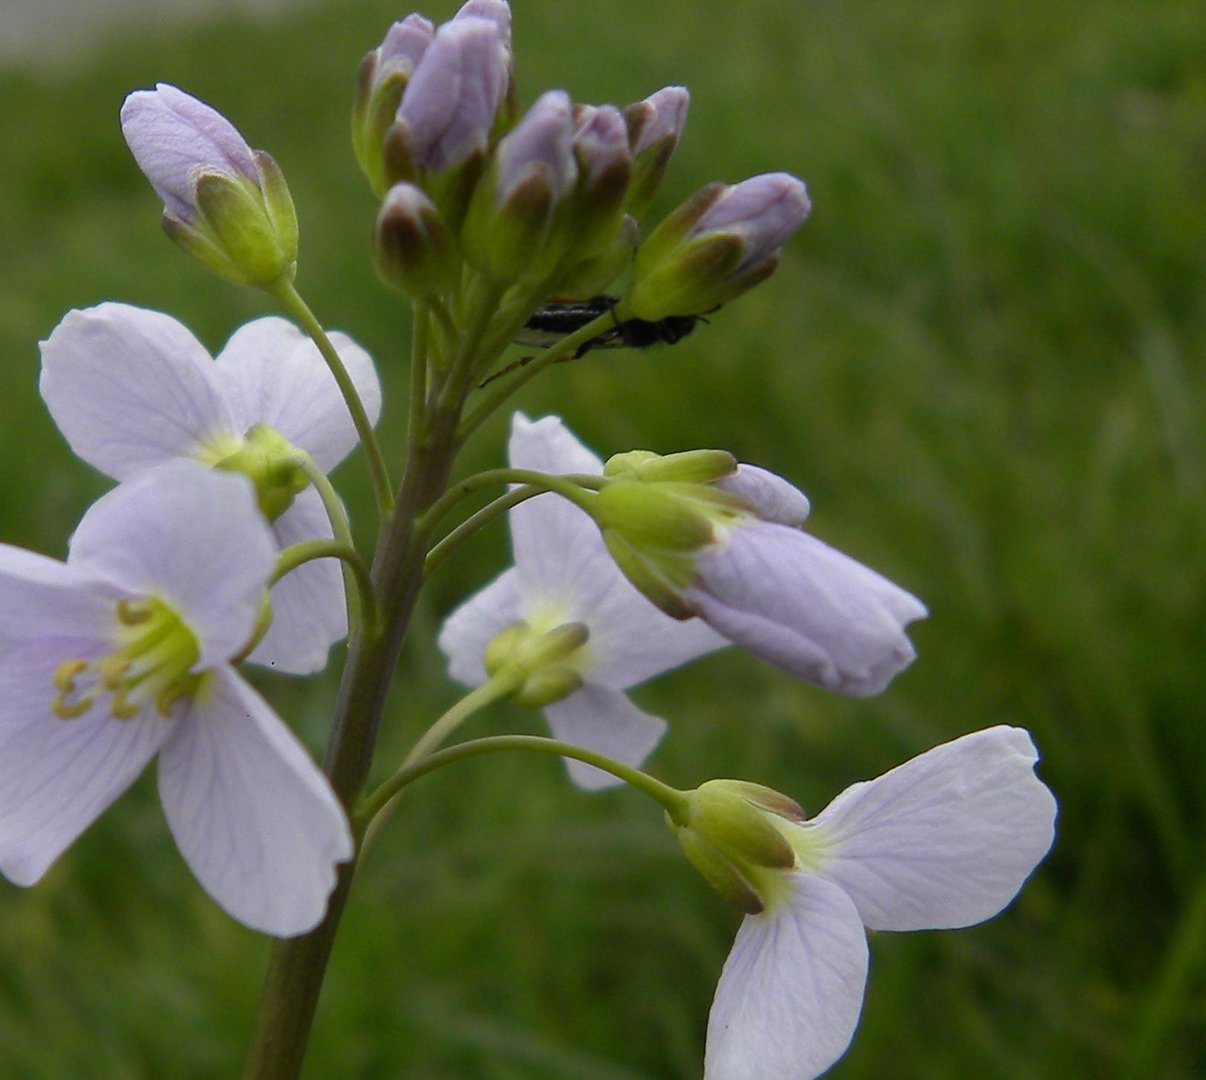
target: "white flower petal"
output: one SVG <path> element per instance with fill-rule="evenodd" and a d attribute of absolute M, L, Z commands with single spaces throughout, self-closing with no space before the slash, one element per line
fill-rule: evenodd
<path fill-rule="evenodd" d="M 639 766 L 658 744 L 667 727 L 664 720 L 646 713 L 635 706 L 624 693 L 609 687 L 588 682 L 569 697 L 546 707 L 544 711 L 555 738 L 604 754 L 627 765 Z M 623 782 L 610 774 L 585 763 L 567 759 L 566 764 L 571 780 L 586 790 L 597 790 L 618 785 Z"/>
<path fill-rule="evenodd" d="M 844 1052 L 853 1035 L 861 1008 L 868 964 L 865 931 L 852 903 L 839 887 L 823 879 L 792 874 L 792 894 L 772 911 L 744 919 L 720 978 L 709 1018 L 704 1080 L 807 1080 L 822 1073 Z"/>
<path fill-rule="evenodd" d="M 879 693 L 916 655 L 904 631 L 905 624 L 926 614 L 926 609 L 916 598 L 877 573 L 803 531 L 768 522 L 754 521 L 730 529 L 727 538 L 695 557 L 696 582 L 684 595 L 688 603 L 721 634 L 792 674 L 838 692 L 859 696 Z"/>
<path fill-rule="evenodd" d="M 234 433 L 233 419 L 211 374 L 212 363 L 206 350 L 184 326 L 166 314 L 117 303 L 105 303 L 93 308 L 68 313 L 42 345 L 41 393 L 54 420 L 77 456 L 119 481 L 171 457 L 194 455 L 202 443 Z"/>
<path fill-rule="evenodd" d="M 848 892 L 867 927 L 883 930 L 939 929 L 969 926 L 993 916 L 1008 904 L 1052 844 L 1056 804 L 1051 792 L 1033 773 L 1038 754 L 1026 730 L 1000 725 L 941 745 L 875 779 L 849 787 L 806 827 L 816 829 L 829 849 L 821 872 Z"/>
<path fill-rule="evenodd" d="M 750 504 L 761 519 L 790 526 L 799 526 L 806 520 L 810 512 L 810 503 L 804 493 L 782 477 L 758 466 L 741 463 L 734 474 L 722 478 L 714 482 L 714 486 L 743 498 Z"/>
<path fill-rule="evenodd" d="M 60 854 L 135 780 L 167 734 L 168 723 L 152 713 L 129 720 L 113 720 L 102 704 L 72 720 L 61 719 L 52 712 L 55 667 L 70 656 L 88 660 L 101 651 L 98 643 L 57 641 L 33 644 L 8 654 L 0 665 L 0 684 L 4 689 L 3 708 L 0 712 L 0 872 L 19 885 L 27 886 L 37 882 Z"/>
<path fill-rule="evenodd" d="M 611 563 L 594 521 L 580 509 L 558 495 L 551 493 L 537 496 L 509 511 L 509 517 L 515 562 L 527 593 L 560 598 L 581 595 L 584 583 L 594 582 L 603 563 Z M 548 416 L 534 422 L 517 412 L 513 418 L 508 457 L 512 467 L 557 474 L 602 472 L 602 462 L 574 438 L 557 417 Z"/>
<path fill-rule="evenodd" d="M 352 857 L 352 837 L 343 811 L 323 775 L 270 707 L 232 669 L 218 668 L 211 673 L 212 683 L 164 745 L 160 760 L 159 785 L 165 813 L 179 849 L 202 885 L 227 912 L 248 927 L 278 936 L 292 936 L 311 930 L 322 918 L 336 878 L 336 864 Z"/>
<path fill-rule="evenodd" d="M 306 563 L 285 575 L 270 591 L 273 617 L 270 627 L 248 659 L 253 662 L 292 674 L 306 674 L 326 667 L 329 649 L 347 634 L 346 606 L 341 564 L 336 558 L 325 558 Z M 273 523 L 272 530 L 280 549 L 302 541 L 331 538 L 332 531 L 320 498 L 314 488 L 307 488 L 296 497 L 291 507 Z"/>
<path fill-rule="evenodd" d="M 85 515 L 71 541 L 69 563 L 102 577 L 133 596 L 154 594 L 174 605 L 198 637 L 202 653 L 196 670 L 222 662 L 239 651 L 250 636 L 258 617 L 264 589 L 275 564 L 276 546 L 246 477 L 214 470 L 187 459 L 175 459 L 135 476 L 98 500 Z"/>
<path fill-rule="evenodd" d="M 0 545 L 0 642 L 20 642 L 49 637 L 102 637 L 114 622 L 114 603 L 103 596 L 93 576 L 77 568 L 38 554 L 7 545 Z"/>
<path fill-rule="evenodd" d="M 357 445 L 358 436 L 336 382 L 315 345 L 295 325 L 279 317 L 265 317 L 246 324 L 236 331 L 215 361 L 214 376 L 223 389 L 241 433 L 257 423 L 268 424 L 295 445 L 309 453 L 324 471 L 330 471 Z M 371 422 L 375 424 L 381 410 L 381 392 L 376 370 L 368 353 L 343 333 L 333 332 L 329 336 L 358 392 Z"/>
<path fill-rule="evenodd" d="M 438 645 L 448 660 L 450 677 L 465 685 L 476 686 L 485 683 L 488 677 L 483 665 L 486 647 L 500 632 L 524 617 L 525 612 L 516 569 L 509 569 L 453 611 L 446 619 L 439 634 Z"/>

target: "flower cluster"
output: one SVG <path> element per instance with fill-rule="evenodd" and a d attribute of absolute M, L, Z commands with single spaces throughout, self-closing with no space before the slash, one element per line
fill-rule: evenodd
<path fill-rule="evenodd" d="M 651 227 L 643 224 L 683 130 L 689 94 L 671 85 L 626 108 L 578 103 L 560 89 L 542 94 L 521 114 L 515 87 L 510 8 L 503 0 L 471 0 L 440 27 L 416 13 L 396 23 L 361 65 L 352 118 L 354 156 L 378 200 L 372 253 L 382 279 L 412 303 L 415 322 L 406 453 L 397 485 L 375 428 L 383 406 L 374 362 L 349 336 L 324 331 L 295 288 L 299 226 L 281 169 L 215 110 L 168 84 L 130 94 L 120 115 L 126 142 L 161 201 L 167 234 L 214 273 L 264 292 L 292 318 L 261 317 L 237 329 L 216 358 L 172 316 L 112 302 L 69 313 L 42 344 L 41 396 L 77 456 L 118 483 L 81 518 L 65 563 L 0 543 L 0 873 L 31 886 L 158 753 L 159 791 L 170 830 L 198 881 L 234 919 L 287 941 L 273 962 L 248 1076 L 297 1070 L 327 953 L 359 857 L 403 789 L 428 772 L 476 755 L 514 748 L 564 757 L 573 783 L 590 790 L 624 782 L 658 801 L 686 856 L 719 894 L 746 915 L 721 978 L 707 1029 L 708 1080 L 773 1080 L 817 1076 L 846 1049 L 858 1020 L 869 959 L 865 931 L 963 927 L 991 917 L 1008 904 L 1052 843 L 1055 801 L 1033 771 L 1038 756 L 1026 731 L 1002 726 L 962 737 L 843 794 L 812 820 L 787 796 L 744 780 L 720 779 L 680 792 L 640 770 L 668 728 L 628 697 L 644 681 L 732 643 L 817 687 L 854 697 L 881 693 L 916 657 L 906 629 L 928 612 L 910 592 L 804 531 L 810 500 L 787 480 L 720 450 L 594 456 L 557 417 L 512 417 L 508 467 L 451 480 L 458 451 L 508 397 L 552 363 L 599 347 L 674 343 L 711 312 L 767 278 L 810 208 L 803 183 L 783 171 L 704 187 Z M 438 638 L 452 679 L 473 688 L 425 730 L 378 788 L 367 785 L 398 662 L 423 581 L 463 540 L 507 513 L 515 565 L 448 615 Z M 320 671 L 345 635 L 350 641 L 322 770 L 238 668 L 244 661 L 297 675 Z M 362 553 L 328 473 L 359 444 L 377 498 L 371 559 Z M 442 747 L 472 714 L 504 699 L 543 710 L 554 738 L 515 735 Z M 505 348 L 551 333 L 540 355 L 500 365 Z M 447 529 L 449 513 L 494 484 L 499 496 Z"/>

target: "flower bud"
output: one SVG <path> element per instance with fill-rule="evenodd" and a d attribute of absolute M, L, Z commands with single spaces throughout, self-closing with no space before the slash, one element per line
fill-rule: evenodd
<path fill-rule="evenodd" d="M 516 702 L 527 707 L 542 708 L 568 697 L 583 686 L 582 676 L 574 667 L 574 659 L 589 638 L 589 629 L 581 622 L 563 623 L 543 632 L 522 621 L 509 626 L 495 636 L 487 645 L 484 657 L 484 668 L 492 677 L 509 668 L 523 679 L 513 696 Z"/>
<path fill-rule="evenodd" d="M 776 823 L 778 817 L 793 822 L 802 821 L 804 816 L 797 803 L 768 788 L 742 781 L 720 779 L 707 782 L 689 794 L 680 820 L 669 822 L 686 855 L 715 890 L 738 909 L 750 913 L 760 912 L 783 886 L 778 877 L 796 865 L 796 851 Z"/>
<path fill-rule="evenodd" d="M 386 132 L 394 120 L 405 89 L 434 35 L 434 28 L 430 21 L 417 14 L 411 14 L 391 27 L 381 45 L 366 54 L 360 68 L 352 118 L 352 140 L 356 159 L 376 195 L 382 197 L 387 189 L 383 151 Z"/>
<path fill-rule="evenodd" d="M 557 291 L 569 297 L 580 298 L 592 297 L 604 292 L 610 284 L 630 267 L 637 245 L 638 227 L 634 218 L 623 214 L 612 238 L 607 247 L 598 253 L 569 263 L 558 275 L 555 287 Z"/>
<path fill-rule="evenodd" d="M 236 129 L 221 114 L 173 86 L 159 83 L 155 90 L 137 91 L 127 96 L 121 112 L 123 134 L 138 165 L 164 203 L 163 227 L 170 237 L 206 266 L 236 283 L 269 286 L 283 278 L 292 279 L 296 268 L 298 233 L 296 214 L 282 173 L 268 154 L 252 150 Z"/>
<path fill-rule="evenodd" d="M 682 86 L 670 86 L 661 89 L 642 101 L 629 106 L 624 112 L 633 160 L 632 174 L 625 201 L 625 211 L 637 218 L 644 214 L 655 196 L 683 129 L 689 105 L 689 92 Z"/>
<path fill-rule="evenodd" d="M 250 429 L 237 449 L 213 463 L 215 468 L 243 474 L 250 479 L 254 487 L 259 508 L 269 522 L 276 521 L 292 504 L 295 496 L 307 487 L 309 481 L 299 461 L 299 453 L 291 443 L 271 427 L 264 424 L 257 424 Z"/>
<path fill-rule="evenodd" d="M 624 202 L 631 170 L 631 158 L 623 115 L 614 106 L 606 105 L 601 107 L 577 106 L 574 115 L 573 152 L 578 168 L 577 185 L 565 206 L 567 226 L 573 233 L 570 243 L 575 257 L 587 258 L 610 250 L 625 227 Z"/>
<path fill-rule="evenodd" d="M 767 278 L 777 265 L 780 247 L 807 217 L 810 207 L 803 183 L 786 173 L 760 175 L 733 186 L 710 184 L 668 216 L 639 248 L 634 262 L 633 283 L 623 300 L 624 315 L 654 321 L 673 315 L 690 315 L 712 310 Z"/>
<path fill-rule="evenodd" d="M 688 483 L 710 483 L 734 474 L 739 466 L 731 453 L 719 450 L 694 450 L 665 455 L 660 455 L 650 451 L 632 451 L 615 455 L 605 463 L 604 475 L 608 477 L 628 477 L 646 482 L 677 481 Z"/>
<path fill-rule="evenodd" d="M 385 135 L 383 171 L 388 183 L 404 180 L 423 186 L 452 228 L 458 227 L 469 195 L 484 166 L 492 132 L 509 83 L 510 49 L 495 20 L 467 15 L 440 26 L 404 91 L 395 119 Z"/>
<path fill-rule="evenodd" d="M 501 139 L 489 168 L 475 189 L 460 236 L 468 259 L 498 282 L 509 282 L 525 278 L 544 278 L 563 253 L 567 238 L 564 230 L 554 227 L 560 203 L 578 178 L 572 147 L 571 105 L 568 96 L 560 90 L 541 95 L 513 130 Z"/>
<path fill-rule="evenodd" d="M 461 262 L 455 243 L 437 208 L 422 190 L 412 184 L 398 183 L 390 189 L 378 215 L 374 234 L 376 266 L 383 279 L 410 297 L 421 299 L 446 292 L 455 286 L 460 272 Z"/>

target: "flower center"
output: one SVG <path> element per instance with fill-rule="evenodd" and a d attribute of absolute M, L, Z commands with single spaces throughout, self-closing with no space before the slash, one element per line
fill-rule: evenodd
<path fill-rule="evenodd" d="M 171 605 L 154 596 L 137 599 L 117 602 L 113 651 L 92 660 L 68 659 L 57 665 L 53 682 L 57 691 L 52 703 L 53 712 L 62 719 L 73 719 L 87 713 L 101 697 L 109 696 L 109 714 L 116 720 L 134 719 L 153 705 L 162 716 L 168 717 L 174 703 L 194 693 L 199 677 L 190 672 L 201 652 L 194 633 Z"/>
<path fill-rule="evenodd" d="M 274 521 L 290 507 L 296 495 L 308 485 L 309 481 L 299 461 L 299 451 L 285 438 L 268 425 L 256 424 L 240 439 L 228 437 L 216 440 L 204 448 L 200 455 L 202 460 L 216 468 L 245 474 L 252 481 L 260 508 L 269 521 Z"/>

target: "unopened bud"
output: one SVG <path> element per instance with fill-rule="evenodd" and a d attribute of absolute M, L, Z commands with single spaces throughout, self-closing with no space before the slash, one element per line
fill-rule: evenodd
<path fill-rule="evenodd" d="M 422 190 L 412 184 L 398 183 L 390 189 L 378 215 L 374 236 L 377 268 L 383 279 L 412 298 L 421 299 L 443 293 L 455 287 L 460 273 L 461 261 L 451 234 L 438 209 Z"/>

